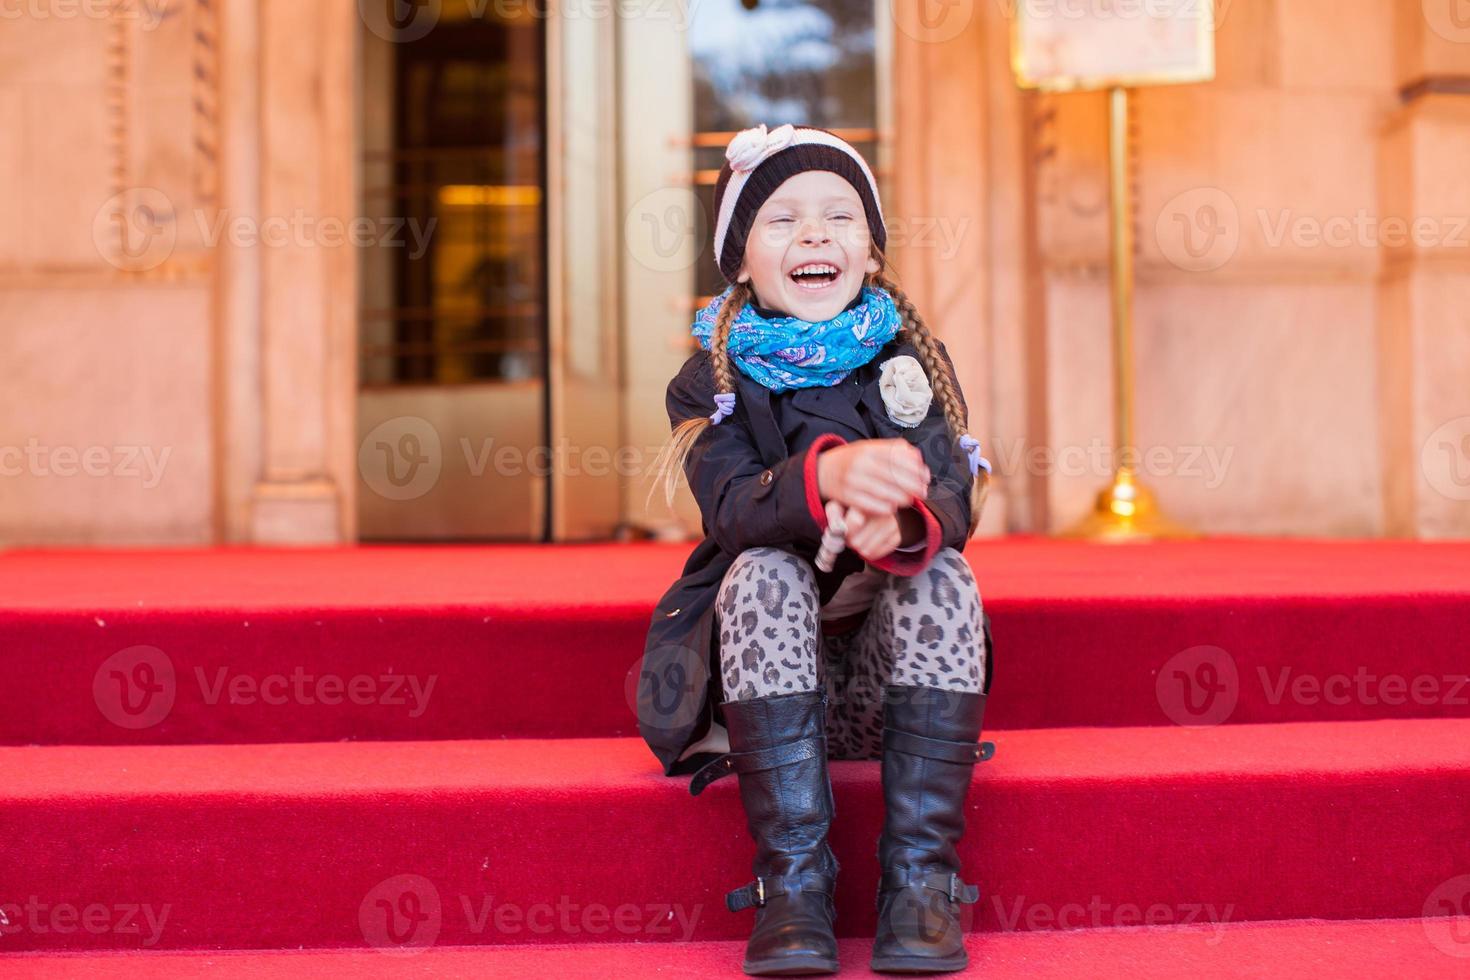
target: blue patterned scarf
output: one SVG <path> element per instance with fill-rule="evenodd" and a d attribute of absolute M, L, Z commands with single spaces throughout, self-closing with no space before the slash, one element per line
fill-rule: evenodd
<path fill-rule="evenodd" d="M 726 352 L 743 373 L 772 391 L 840 384 L 851 371 L 869 362 L 894 338 L 903 323 L 892 297 L 882 288 L 864 285 L 859 303 L 828 320 L 812 323 L 792 316 L 762 317 L 748 301 L 731 322 Z M 691 331 L 707 351 L 721 305 L 734 286 L 713 297 L 697 314 Z"/>

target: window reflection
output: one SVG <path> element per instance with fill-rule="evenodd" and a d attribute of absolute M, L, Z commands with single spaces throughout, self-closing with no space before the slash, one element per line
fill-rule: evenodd
<path fill-rule="evenodd" d="M 877 166 L 877 41 L 875 0 L 704 0 L 690 9 L 689 44 L 693 61 L 695 184 L 713 224 L 713 192 L 729 138 L 740 129 L 763 123 L 770 127 L 790 123 L 834 129 L 864 155 L 884 191 L 884 176 Z M 696 265 L 694 306 L 725 287 L 711 255 Z"/>
<path fill-rule="evenodd" d="M 393 97 L 386 145 L 369 146 L 364 158 L 365 200 L 371 210 L 430 229 L 424 249 L 394 248 L 392 254 L 364 262 L 367 275 L 382 275 L 384 282 L 366 282 L 362 326 L 362 375 L 365 385 L 443 384 L 540 379 L 544 373 L 545 342 L 544 19 L 525 9 L 498 17 L 496 7 L 446 1 L 434 29 L 423 36 L 390 44 L 387 86 Z"/>

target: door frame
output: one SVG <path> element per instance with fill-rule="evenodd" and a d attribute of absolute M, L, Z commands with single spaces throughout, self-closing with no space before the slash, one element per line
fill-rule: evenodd
<path fill-rule="evenodd" d="M 620 241 L 617 152 L 619 144 L 616 4 L 597 15 L 580 6 L 577 16 L 560 16 L 563 0 L 547 3 L 547 103 L 548 339 L 547 410 L 551 468 L 548 537 L 553 541 L 604 539 L 614 534 L 622 514 L 619 448 L 623 440 L 621 322 L 618 300 Z"/>

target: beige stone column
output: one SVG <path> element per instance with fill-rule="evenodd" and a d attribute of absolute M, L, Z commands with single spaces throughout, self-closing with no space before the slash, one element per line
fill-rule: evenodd
<path fill-rule="evenodd" d="M 1008 34 L 1003 5 L 962 3 L 945 6 L 895 3 L 879 5 L 892 16 L 894 135 L 890 200 L 885 202 L 890 254 L 903 285 L 952 356 L 966 400 L 973 431 L 999 473 L 997 444 L 1017 439 L 1024 414 L 1017 407 L 1025 397 L 1021 355 L 1022 264 L 1020 260 L 1019 161 L 1020 96 L 1011 82 L 1005 54 Z M 994 482 L 978 534 L 991 535 L 1007 531 L 1008 484 L 1003 475 Z"/>
<path fill-rule="evenodd" d="M 1380 295 L 1379 368 L 1381 381 L 1385 527 L 1389 534 L 1437 538 L 1470 536 L 1470 18 L 1451 0 L 1401 5 L 1396 26 L 1397 71 L 1403 103 L 1387 124 L 1382 137 L 1380 198 L 1384 217 L 1385 261 Z"/>
<path fill-rule="evenodd" d="M 1380 406 L 1375 343 L 1382 250 L 1374 233 L 1379 176 L 1375 148 L 1393 107 L 1391 9 L 1380 3 L 1277 3 L 1243 0 L 1217 6 L 1216 78 L 1208 83 L 1141 87 L 1133 92 L 1130 131 L 1135 241 L 1135 410 L 1139 473 L 1169 516 L 1199 531 L 1218 534 L 1370 536 L 1381 532 L 1382 463 L 1378 445 Z M 1036 328 L 1031 334 L 1040 400 L 1022 467 L 1030 477 L 1038 530 L 1064 531 L 1087 513 L 1115 463 L 1109 321 L 1107 102 L 1102 92 L 1039 96 L 1026 132 L 1034 201 Z"/>
<path fill-rule="evenodd" d="M 227 238 L 220 243 L 219 360 L 222 538 L 260 543 L 330 543 L 354 539 L 354 402 L 356 386 L 356 254 L 343 233 L 356 211 L 355 43 L 358 36 L 357 7 L 351 0 L 325 0 L 307 5 L 279 0 L 226 0 L 224 10 L 224 175 L 221 206 L 231 219 L 259 231 L 255 241 Z"/>
<path fill-rule="evenodd" d="M 4 8 L 0 31 L 0 289 L 0 546 L 190 546 L 213 541 L 211 479 L 216 457 L 209 376 L 213 257 L 200 239 L 198 215 L 212 206 L 216 183 L 216 20 L 211 6 L 194 0 L 157 4 L 15 4 Z"/>
<path fill-rule="evenodd" d="M 565 462 L 552 468 L 550 534 L 555 541 L 600 540 L 611 537 L 624 507 L 622 474 L 628 472 L 619 359 L 617 168 L 606 164 L 616 159 L 618 148 L 617 42 L 619 30 L 638 31 L 638 18 L 580 16 L 568 5 L 547 20 L 548 122 L 548 313 L 550 444 L 554 451 L 567 450 Z M 632 389 L 645 399 L 648 388 Z"/>
<path fill-rule="evenodd" d="M 671 506 L 666 503 L 662 483 L 655 484 L 653 463 L 670 438 L 670 425 L 664 401 L 666 388 L 690 354 L 690 325 L 693 313 L 688 303 L 698 263 L 714 263 L 711 240 L 714 226 L 692 181 L 695 154 L 691 144 L 694 90 L 687 35 L 680 23 L 669 18 L 623 18 L 618 25 L 619 58 L 624 65 L 659 64 L 659 72 L 624 71 L 617 92 L 622 206 L 615 227 L 620 260 L 619 296 L 625 390 L 621 403 L 623 441 L 637 467 L 622 480 L 625 519 L 668 538 L 700 533 L 700 509 L 683 480 Z"/>

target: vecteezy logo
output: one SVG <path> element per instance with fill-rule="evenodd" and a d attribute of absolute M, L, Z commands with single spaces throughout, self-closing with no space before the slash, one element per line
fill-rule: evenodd
<path fill-rule="evenodd" d="M 436 26 L 441 16 L 442 0 L 358 0 L 359 14 L 365 25 L 373 34 L 386 41 L 393 43 L 406 43 L 422 39 Z"/>
<path fill-rule="evenodd" d="M 1470 43 L 1470 0 L 1422 0 L 1422 6 L 1425 18 L 1432 30 L 1441 37 L 1453 43 Z"/>
<path fill-rule="evenodd" d="M 1464 416 L 1452 420 L 1437 428 L 1426 440 L 1421 451 L 1421 467 L 1427 481 L 1438 492 L 1451 500 L 1470 501 L 1470 416 Z"/>
<path fill-rule="evenodd" d="M 172 203 L 161 191 L 148 187 L 127 189 L 111 197 L 95 213 L 92 230 L 94 244 L 100 256 L 111 265 L 128 272 L 145 272 L 163 263 L 172 253 L 177 240 L 177 219 Z"/>
<path fill-rule="evenodd" d="M 676 732 L 684 729 L 695 723 L 702 705 L 701 694 L 709 683 L 710 672 L 699 652 L 693 648 L 676 644 L 660 644 L 635 661 L 625 677 L 625 695 L 642 728 L 647 731 Z"/>
<path fill-rule="evenodd" d="M 625 215 L 624 234 L 628 250 L 639 264 L 653 272 L 677 272 L 690 268 L 704 252 L 707 237 L 707 215 L 702 201 L 688 188 L 660 188 L 642 196 Z"/>
<path fill-rule="evenodd" d="M 154 726 L 168 716 L 174 704 L 177 690 L 174 666 L 170 658 L 161 650 L 153 646 L 139 645 L 120 650 L 105 660 L 95 673 L 93 681 L 94 702 L 105 718 L 122 728 L 137 730 Z"/>
<path fill-rule="evenodd" d="M 1422 923 L 1426 934 L 1435 947 L 1448 955 L 1459 958 L 1470 958 L 1470 875 L 1461 875 L 1444 881 L 1431 893 L 1422 910 Z"/>
<path fill-rule="evenodd" d="M 438 432 L 430 422 L 418 416 L 398 416 L 380 423 L 367 434 L 360 445 L 358 461 L 361 478 L 374 492 L 389 500 L 405 500 L 418 498 L 429 492 L 437 483 L 442 469 L 442 449 Z"/>
<path fill-rule="evenodd" d="M 417 874 L 401 874 L 386 879 L 368 892 L 359 907 L 359 923 L 362 934 L 368 945 L 393 955 L 412 955 L 435 944 L 442 927 L 442 906 L 438 889 L 429 879 Z"/>
<path fill-rule="evenodd" d="M 1160 251 L 1170 263 L 1185 271 L 1200 272 L 1216 270 L 1229 262 L 1238 248 L 1240 233 L 1239 214 L 1234 202 L 1224 191 L 1210 186 L 1190 190 L 1175 196 L 1163 206 L 1155 222 L 1155 237 Z"/>
<path fill-rule="evenodd" d="M 951 901 L 949 895 L 930 888 L 924 888 L 917 893 L 912 889 L 905 889 L 893 897 L 884 913 L 886 930 L 897 939 L 899 946 L 916 955 L 935 955 L 936 950 L 958 950 L 964 946 L 964 938 L 973 928 L 976 904 Z"/>
<path fill-rule="evenodd" d="M 894 22 L 904 34 L 921 43 L 942 43 L 958 36 L 970 23 L 974 15 L 974 0 L 890 0 L 890 11 Z"/>
<path fill-rule="evenodd" d="M 1220 724 L 1232 714 L 1238 702 L 1240 690 L 1239 673 L 1233 656 L 1220 647 L 1205 645 L 1188 648 L 1174 655 L 1160 669 L 1156 679 L 1156 699 L 1167 716 L 1179 726 L 1202 727 Z"/>

